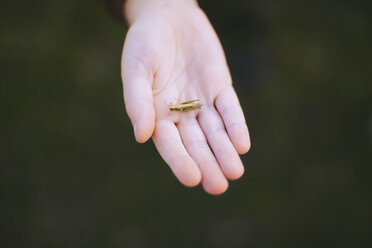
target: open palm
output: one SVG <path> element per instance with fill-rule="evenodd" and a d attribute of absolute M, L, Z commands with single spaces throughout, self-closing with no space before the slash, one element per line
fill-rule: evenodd
<path fill-rule="evenodd" d="M 237 179 L 243 174 L 244 170 L 239 154 L 244 154 L 249 150 L 250 144 L 248 131 L 238 99 L 233 89 L 229 71 L 221 45 L 213 29 L 204 13 L 196 5 L 175 4 L 166 7 L 162 6 L 154 6 L 150 9 L 143 11 L 130 28 L 127 35 L 123 51 L 122 64 L 122 74 L 126 109 L 134 127 L 136 140 L 141 143 L 146 141 L 152 136 L 155 145 L 162 157 L 169 166 L 180 182 L 187 186 L 195 186 L 201 181 L 204 188 L 210 194 L 220 194 L 227 190 L 228 184 L 227 179 Z M 185 112 L 169 112 L 169 103 L 175 103 L 198 99 L 205 106 L 200 110 Z"/>

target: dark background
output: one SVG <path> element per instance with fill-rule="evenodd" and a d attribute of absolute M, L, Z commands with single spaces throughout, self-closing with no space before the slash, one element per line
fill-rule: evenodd
<path fill-rule="evenodd" d="M 100 1 L 80 1 L 20 0 L 2 2 L 0 9 L 1 130 L 0 135 L 0 247 L 253 247 L 367 247 L 371 245 L 372 215 L 371 206 L 372 97 L 371 78 L 371 4 L 355 1 L 206 1 L 199 1 L 213 23 L 225 49 L 235 85 L 251 132 L 252 150 L 242 158 L 247 170 L 243 178 L 231 184 L 227 193 L 219 197 L 207 195 L 200 186 L 193 189 L 182 187 L 159 156 L 151 141 L 143 145 L 135 144 L 130 123 L 123 106 L 120 66 L 121 50 L 126 31 L 111 18 Z"/>

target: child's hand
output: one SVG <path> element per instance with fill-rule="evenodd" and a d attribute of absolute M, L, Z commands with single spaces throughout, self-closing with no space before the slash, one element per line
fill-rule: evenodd
<path fill-rule="evenodd" d="M 126 10 L 130 25 L 125 42 L 122 60 L 122 75 L 124 87 L 124 96 L 126 109 L 134 128 L 136 140 L 141 143 L 145 142 L 152 136 L 154 143 L 162 157 L 171 169 L 180 182 L 187 186 L 196 186 L 201 181 L 204 188 L 210 194 L 220 194 L 226 191 L 228 184 L 227 179 L 237 179 L 244 173 L 244 168 L 238 154 L 245 154 L 250 149 L 250 141 L 247 126 L 237 97 L 233 89 L 229 71 L 220 42 L 206 16 L 198 7 L 194 0 L 129 0 Z M 204 107 L 200 110 L 185 112 L 169 112 L 169 103 L 175 104 L 199 98 Z"/>

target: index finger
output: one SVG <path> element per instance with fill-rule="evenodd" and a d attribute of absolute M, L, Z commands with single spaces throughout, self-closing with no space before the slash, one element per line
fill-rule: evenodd
<path fill-rule="evenodd" d="M 153 135 L 153 140 L 155 145 L 161 156 L 171 169 L 180 182 L 185 185 L 190 187 L 195 186 L 200 183 L 201 179 L 201 174 L 199 169 L 196 163 L 190 156 L 184 146 L 181 138 L 177 128 L 174 123 L 168 120 L 163 120 L 156 123 L 155 131 Z"/>

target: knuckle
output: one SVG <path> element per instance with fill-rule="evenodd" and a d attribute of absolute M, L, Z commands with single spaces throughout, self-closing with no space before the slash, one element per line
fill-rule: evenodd
<path fill-rule="evenodd" d="M 199 150 L 199 149 L 203 149 L 207 143 L 205 138 L 195 138 L 197 139 L 193 139 L 188 142 L 187 145 L 190 148 L 195 149 L 195 148 Z"/>
<path fill-rule="evenodd" d="M 226 131 L 224 126 L 221 124 L 217 124 L 215 125 L 214 125 L 208 128 L 205 132 L 209 139 L 213 138 L 217 135 L 225 132 Z"/>

